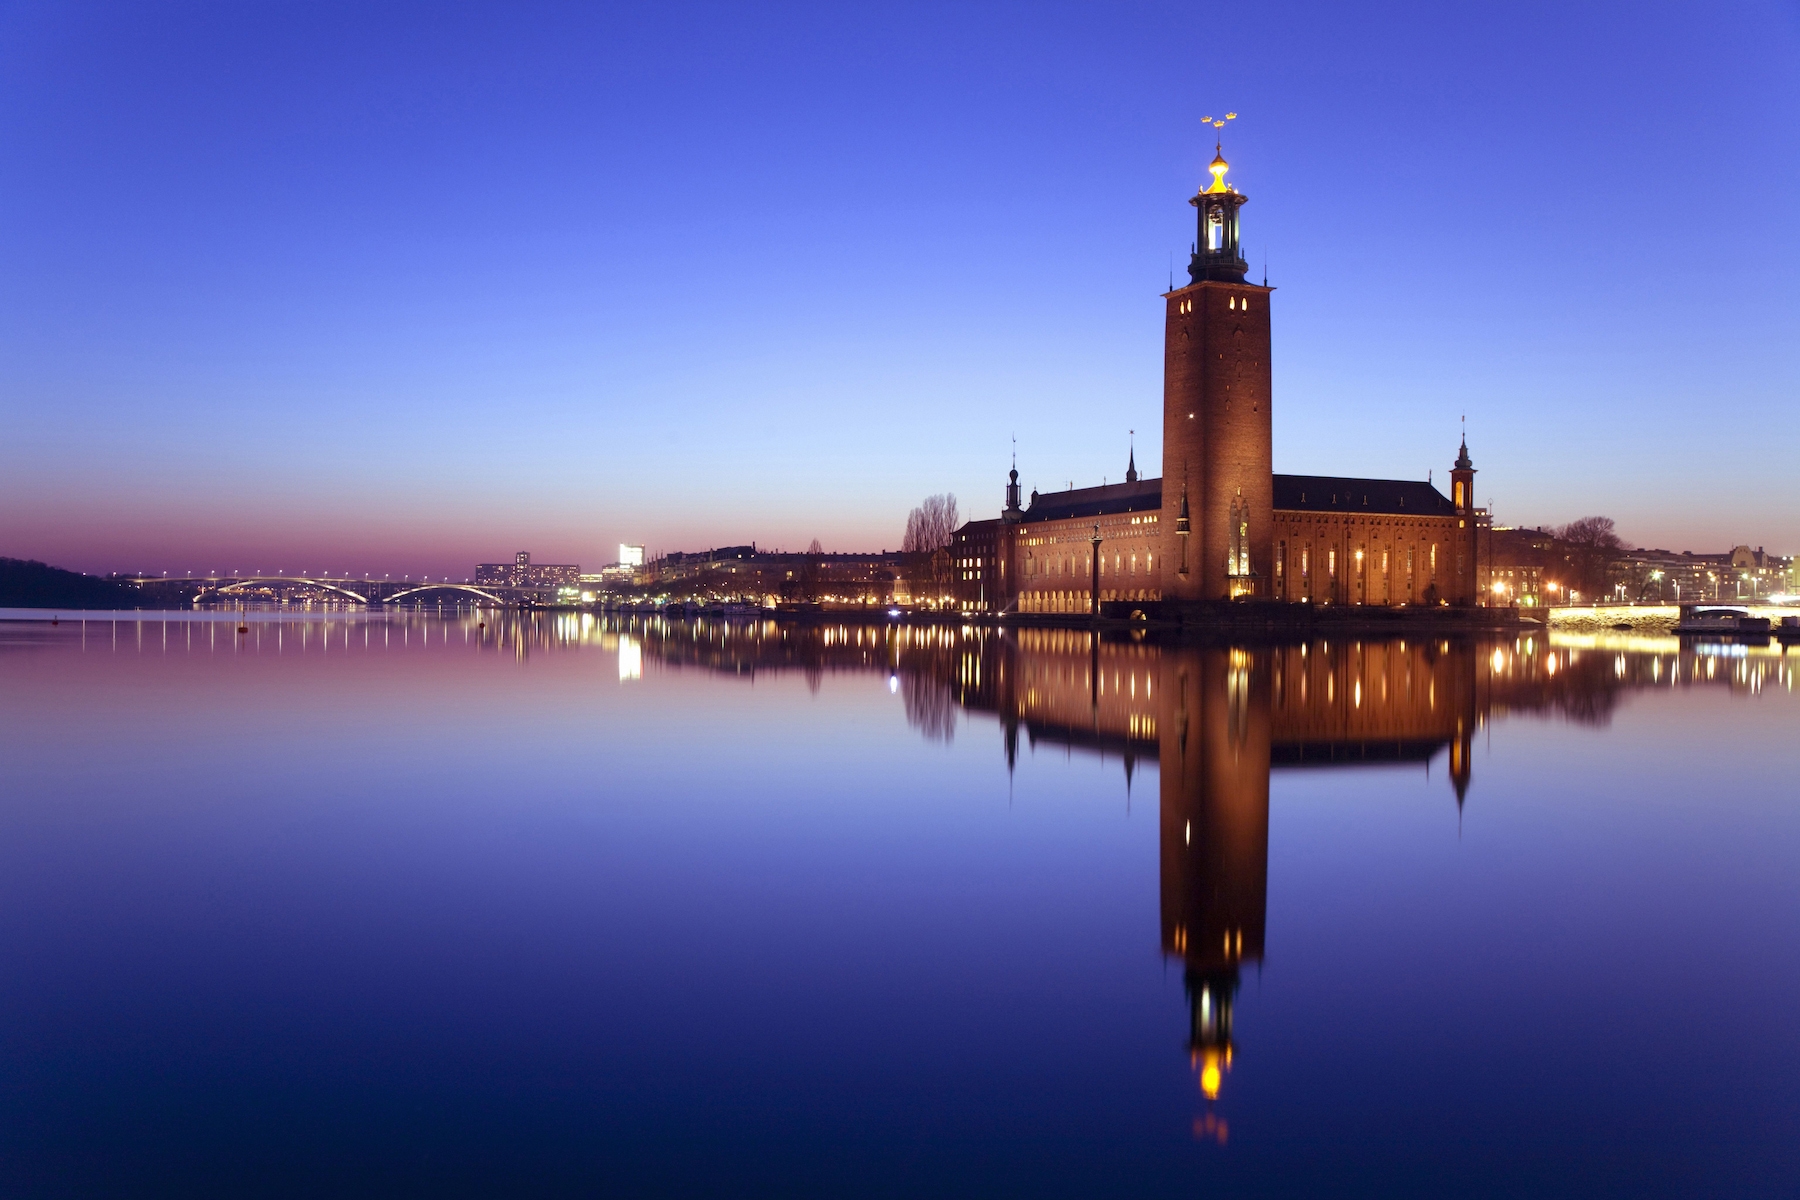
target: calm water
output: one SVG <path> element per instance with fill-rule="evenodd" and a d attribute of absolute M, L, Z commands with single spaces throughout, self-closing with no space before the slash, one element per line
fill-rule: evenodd
<path fill-rule="evenodd" d="M 5 1195 L 1765 1196 L 1800 1190 L 1800 798 L 1795 794 L 1796 656 L 1653 640 L 1345 643 L 1181 649 L 1068 634 L 494 617 L 303 620 L 0 624 L 0 1184 Z"/>

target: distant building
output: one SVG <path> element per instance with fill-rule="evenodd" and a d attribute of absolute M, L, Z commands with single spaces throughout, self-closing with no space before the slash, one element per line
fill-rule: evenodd
<path fill-rule="evenodd" d="M 477 565 L 474 578 L 475 584 L 499 587 L 578 587 L 582 576 L 577 564 L 533 564 L 529 552 L 520 551 L 511 563 L 490 563 Z"/>
<path fill-rule="evenodd" d="M 644 566 L 646 561 L 644 545 L 619 544 L 619 556 L 617 565 L 622 568 L 640 568 Z"/>
<path fill-rule="evenodd" d="M 1549 530 L 1500 526 L 1481 530 L 1482 587 L 1494 597 L 1493 603 L 1533 607 L 1565 601 L 1569 575 L 1554 535 Z"/>
<path fill-rule="evenodd" d="M 889 602 L 895 596 L 904 556 L 886 551 L 865 554 L 762 551 L 752 543 L 692 552 L 671 552 L 648 559 L 636 580 L 659 593 L 760 603 L 788 600 L 843 605 L 864 605 Z"/>
<path fill-rule="evenodd" d="M 1632 602 L 1754 601 L 1792 591 L 1794 559 L 1766 553 L 1763 549 L 1740 545 L 1727 552 L 1709 554 L 1651 549 L 1624 551 L 1608 563 L 1609 600 Z"/>

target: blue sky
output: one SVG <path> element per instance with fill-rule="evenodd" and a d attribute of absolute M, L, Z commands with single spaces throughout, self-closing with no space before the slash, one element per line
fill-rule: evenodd
<path fill-rule="evenodd" d="M 1251 257 L 1274 285 L 1276 469 L 1416 478 L 1447 469 L 1466 413 L 1479 490 L 1506 524 L 1612 515 L 1632 543 L 1700 550 L 1741 542 L 1800 552 L 1800 507 L 1792 501 L 1800 383 L 1800 5 L 654 5 L 10 5 L 0 20 L 0 551 L 90 570 L 296 569 L 454 574 L 526 547 L 544 560 L 604 563 L 626 539 L 670 550 L 736 542 L 849 549 L 893 547 L 921 496 L 954 490 L 966 516 L 996 513 L 1013 434 L 1028 487 L 1118 479 L 1134 427 L 1142 465 L 1160 462 L 1161 293 L 1192 237 L 1191 195 L 1213 150 L 1198 117 L 1235 109 L 1226 137 Z"/>

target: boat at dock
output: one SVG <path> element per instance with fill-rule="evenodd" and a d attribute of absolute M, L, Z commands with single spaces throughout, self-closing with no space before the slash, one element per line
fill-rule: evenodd
<path fill-rule="evenodd" d="M 1773 622 L 1769 617 L 1753 615 L 1743 607 L 1695 604 L 1681 606 L 1675 633 L 1682 635 L 1725 637 L 1750 637 L 1765 638 L 1770 635 Z"/>

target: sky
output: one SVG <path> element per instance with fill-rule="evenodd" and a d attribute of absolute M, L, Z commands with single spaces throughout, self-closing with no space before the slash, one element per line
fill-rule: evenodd
<path fill-rule="evenodd" d="M 1147 475 L 1160 463 L 1162 299 L 1193 238 L 1192 196 L 1214 151 L 1203 115 L 1238 112 L 1223 134 L 1254 276 L 1273 283 L 1275 470 L 1443 480 L 1465 422 L 1480 498 L 1504 525 L 1611 515 L 1628 543 L 1674 549 L 1800 551 L 1792 471 L 1800 436 L 1800 4 L 934 4 L 882 5 L 186 4 L 0 3 L 0 553 L 91 571 L 267 571 L 460 576 L 516 552 L 597 568 L 629 541 L 661 551 L 741 543 L 848 551 L 897 547 L 912 505 L 953 491 L 966 518 L 997 515 L 1014 438 L 1026 489 L 1119 480 L 1131 433 Z"/>

